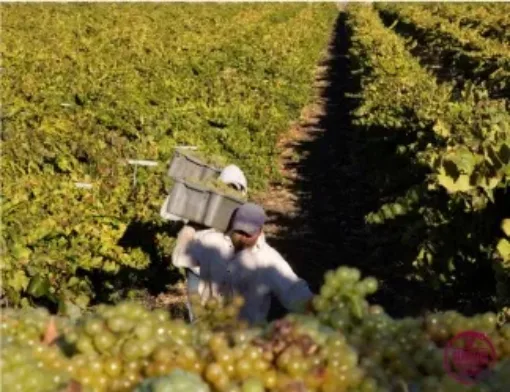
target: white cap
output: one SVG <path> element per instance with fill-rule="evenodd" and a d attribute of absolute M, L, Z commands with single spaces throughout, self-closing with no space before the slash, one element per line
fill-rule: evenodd
<path fill-rule="evenodd" d="M 223 169 L 220 175 L 219 180 L 226 184 L 230 184 L 235 186 L 239 190 L 246 192 L 248 188 L 247 183 L 246 177 L 242 171 L 238 166 L 234 165 L 229 165 Z"/>

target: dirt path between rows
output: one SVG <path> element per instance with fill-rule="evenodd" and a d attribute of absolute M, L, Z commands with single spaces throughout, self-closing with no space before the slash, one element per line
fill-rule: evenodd
<path fill-rule="evenodd" d="M 299 169 L 310 152 L 300 150 L 300 146 L 316 141 L 324 131 L 318 123 L 318 119 L 324 112 L 324 103 L 318 95 L 315 102 L 308 105 L 302 110 L 300 117 L 283 136 L 278 144 L 278 149 L 282 152 L 278 161 L 278 168 L 283 178 L 281 182 L 271 184 L 268 190 L 253 197 L 255 201 L 264 207 L 268 216 L 268 221 L 265 227 L 268 242 L 277 248 L 295 268 L 308 270 L 303 264 L 313 264 L 316 256 L 322 257 L 322 253 L 328 250 L 332 252 L 334 247 L 329 244 L 318 239 L 313 227 L 309 224 L 313 218 L 308 210 L 303 207 L 310 196 L 304 191 L 299 189 L 299 184 L 305 180 L 304 175 Z M 325 66 L 318 66 L 317 71 L 317 81 L 314 87 L 319 91 L 324 82 L 320 82 L 320 75 L 324 74 Z M 311 259 L 310 248 L 316 249 L 320 247 L 321 251 Z M 302 276 L 306 279 L 310 280 L 310 276 Z"/>
<path fill-rule="evenodd" d="M 307 280 L 314 292 L 318 292 L 322 282 L 324 273 L 333 266 L 338 265 L 338 244 L 329 236 L 323 236 L 322 229 L 331 223 L 335 226 L 338 216 L 338 205 L 334 199 L 334 192 L 328 192 L 328 188 L 337 186 L 330 183 L 328 167 L 332 162 L 338 162 L 335 145 L 328 138 L 334 126 L 340 125 L 344 111 L 335 111 L 344 94 L 342 86 L 337 83 L 337 78 L 342 72 L 342 68 L 338 63 L 339 59 L 345 62 L 345 42 L 338 46 L 343 34 L 344 24 L 340 17 L 337 22 L 329 45 L 315 71 L 314 80 L 314 96 L 310 103 L 302 109 L 300 117 L 283 135 L 277 146 L 281 153 L 278 162 L 278 168 L 283 178 L 281 182 L 270 184 L 269 189 L 253 197 L 255 201 L 264 206 L 269 219 L 265 229 L 269 243 L 283 255 L 299 276 Z M 320 216 L 326 210 L 334 212 L 328 216 Z M 282 312 L 281 307 L 276 312 Z"/>
<path fill-rule="evenodd" d="M 254 196 L 254 200 L 264 206 L 270 219 L 265 227 L 265 231 L 269 238 L 281 238 L 284 232 L 286 235 L 288 228 L 277 218 L 284 217 L 288 219 L 300 219 L 303 225 L 294 228 L 296 236 L 304 236 L 305 238 L 313 234 L 308 224 L 307 226 L 306 211 L 302 210 L 300 205 L 302 200 L 303 195 L 294 192 L 294 188 L 298 181 L 302 180 L 302 176 L 297 167 L 305 156 L 299 153 L 297 146 L 305 142 L 310 142 L 316 138 L 316 134 L 322 130 L 304 125 L 304 123 L 311 123 L 313 120 L 322 109 L 320 102 L 306 106 L 302 111 L 299 121 L 293 124 L 278 143 L 278 149 L 282 151 L 281 155 L 278 161 L 278 168 L 283 178 L 281 182 L 271 184 L 270 188 L 264 192 Z"/>
<path fill-rule="evenodd" d="M 284 133 L 278 143 L 277 148 L 281 152 L 278 161 L 278 169 L 283 178 L 280 182 L 270 184 L 269 189 L 253 196 L 254 201 L 264 206 L 269 217 L 265 230 L 269 240 L 284 240 L 291 241 L 299 239 L 301 242 L 300 247 L 305 247 L 311 243 L 319 245 L 325 249 L 332 249 L 332 246 L 318 240 L 314 234 L 314 230 L 309 223 L 313 218 L 307 208 L 303 208 L 310 196 L 299 184 L 308 181 L 302 168 L 312 151 L 307 147 L 317 142 L 327 130 L 322 121 L 327 115 L 328 95 L 327 89 L 332 87 L 332 83 L 329 79 L 335 59 L 339 54 L 335 42 L 338 38 L 336 29 L 332 33 L 331 43 L 323 55 L 323 60 L 316 68 L 314 75 L 314 96 L 311 102 L 302 109 L 299 119 L 289 126 L 289 130 Z M 340 11 L 346 6 L 340 2 L 337 7 Z"/>

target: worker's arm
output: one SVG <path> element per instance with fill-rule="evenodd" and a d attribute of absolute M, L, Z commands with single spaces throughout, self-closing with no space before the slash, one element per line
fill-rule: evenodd
<path fill-rule="evenodd" d="M 187 268 L 197 275 L 200 275 L 200 269 L 204 263 L 208 261 L 208 250 L 215 247 L 214 238 L 209 234 L 214 233 L 214 229 L 195 231 L 195 229 L 189 226 L 185 226 L 179 233 L 172 255 L 172 263 L 179 268 Z"/>
<path fill-rule="evenodd" d="M 264 273 L 266 282 L 272 292 L 274 292 L 284 307 L 288 310 L 298 312 L 305 311 L 311 308 L 311 302 L 314 295 L 310 290 L 308 284 L 302 279 L 298 277 L 287 262 L 278 252 L 274 251 L 270 260 L 266 264 Z"/>
<path fill-rule="evenodd" d="M 198 240 L 197 232 L 192 227 L 188 226 L 184 226 L 179 233 L 177 237 L 176 244 L 172 253 L 172 261 L 173 265 L 179 268 L 189 268 L 194 272 L 198 274 L 199 272 L 199 266 L 197 260 L 193 258 L 190 251 L 190 247 L 192 247 L 194 241 Z"/>

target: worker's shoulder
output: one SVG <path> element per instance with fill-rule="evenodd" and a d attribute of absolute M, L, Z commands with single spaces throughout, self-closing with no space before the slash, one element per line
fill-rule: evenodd
<path fill-rule="evenodd" d="M 280 254 L 281 253 L 268 243 L 264 240 L 260 245 L 260 249 L 259 253 L 262 257 L 263 261 L 267 264 L 278 264 L 287 263 L 283 256 Z"/>
<path fill-rule="evenodd" d="M 228 240 L 225 235 L 225 234 L 214 229 L 205 229 L 207 230 L 202 230 L 196 233 L 196 240 L 197 238 L 200 242 L 209 243 L 215 243 L 219 244 L 221 243 L 228 242 Z"/>

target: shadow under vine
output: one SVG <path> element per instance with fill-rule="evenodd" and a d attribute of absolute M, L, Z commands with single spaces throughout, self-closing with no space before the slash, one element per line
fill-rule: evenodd
<path fill-rule="evenodd" d="M 462 226 L 471 219 L 481 224 L 484 215 L 467 214 L 460 210 L 450 216 L 450 222 L 435 230 L 425 223 L 423 209 L 432 208 L 444 208 L 448 203 L 448 196 L 441 192 L 426 192 L 416 207 L 407 214 L 390 219 L 379 225 L 368 224 L 366 218 L 369 213 L 379 210 L 383 204 L 392 202 L 411 188 L 424 186 L 427 172 L 412 159 L 412 153 L 396 154 L 397 147 L 415 142 L 417 136 L 390 129 L 367 129 L 356 124 L 352 112 L 358 105 L 357 95 L 361 90 L 361 84 L 349 61 L 350 33 L 347 26 L 345 13 L 340 13 L 334 30 L 327 60 L 322 65 L 325 69 L 320 81 L 326 84 L 319 93 L 324 110 L 302 125 L 303 132 L 311 134 L 312 138 L 292 146 L 302 159 L 289 165 L 297 169 L 298 177 L 289 190 L 299 196 L 300 210 L 297 216 L 291 217 L 270 211 L 270 220 L 282 228 L 277 237 L 268 239 L 270 243 L 284 255 L 299 275 L 308 281 L 313 291 L 318 292 L 323 282 L 324 273 L 341 265 L 358 267 L 364 276 L 371 275 L 379 279 L 381 288 L 370 300 L 384 306 L 389 313 L 397 317 L 416 315 L 429 310 L 454 309 L 468 313 L 485 310 L 493 306 L 491 294 L 494 290 L 494 278 L 490 263 L 483 262 L 468 264 L 456 254 L 454 244 L 433 249 L 436 259 L 428 269 L 431 275 L 439 275 L 442 270 L 456 276 L 456 281 L 436 283 L 438 278 L 421 274 L 420 267 L 413 264 L 425 239 L 448 241 L 448 233 L 465 230 Z M 475 240 L 488 244 L 494 237 L 494 221 L 486 224 L 487 230 Z M 487 256 L 473 244 L 470 255 L 474 260 L 478 257 L 487 261 Z M 455 274 L 445 268 L 452 257 L 456 268 Z M 458 245 L 466 249 L 466 242 Z"/>
<path fill-rule="evenodd" d="M 139 269 L 123 265 L 116 274 L 110 274 L 99 271 L 89 275 L 95 294 L 95 302 L 102 303 L 109 303 L 142 293 L 155 297 L 162 293 L 166 293 L 169 287 L 175 284 L 183 278 L 178 269 L 172 267 L 170 256 L 158 242 L 158 235 L 164 235 L 170 237 L 176 237 L 182 226 L 182 222 L 168 222 L 162 223 L 158 222 L 133 220 L 128 226 L 118 244 L 128 251 L 138 249 L 149 257 L 149 266 Z"/>

